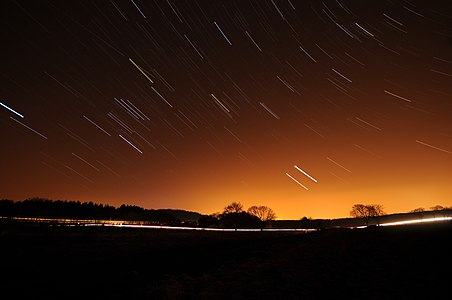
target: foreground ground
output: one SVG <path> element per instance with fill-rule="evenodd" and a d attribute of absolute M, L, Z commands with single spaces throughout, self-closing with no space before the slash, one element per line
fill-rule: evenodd
<path fill-rule="evenodd" d="M 261 232 L 253 233 L 171 231 L 89 227 L 29 227 L 6 225 L 0 225 L 0 252 L 2 279 L 0 283 L 1 294 L 17 299 L 71 298 L 126 299 L 347 299 L 411 299 L 426 295 L 428 299 L 438 296 L 450 297 L 452 222 L 440 224 L 415 225 L 400 227 L 375 227 L 364 229 L 333 229 L 306 234 Z"/>

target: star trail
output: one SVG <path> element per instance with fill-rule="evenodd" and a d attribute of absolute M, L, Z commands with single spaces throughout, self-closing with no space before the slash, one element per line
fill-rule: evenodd
<path fill-rule="evenodd" d="M 273 0 L 225 1 L 209 0 L 7 1 L 1 3 L 2 65 L 0 75 L 0 154 L 1 160 L 0 197 L 18 200 L 34 196 L 105 203 L 115 205 L 125 203 L 150 208 L 178 208 L 207 213 L 217 212 L 234 200 L 248 206 L 257 204 L 270 206 L 280 218 L 323 217 L 327 218 L 347 216 L 354 203 L 381 203 L 389 213 L 440 204 L 452 206 L 452 7 L 443 1 L 374 1 L 342 0 L 318 1 Z"/>

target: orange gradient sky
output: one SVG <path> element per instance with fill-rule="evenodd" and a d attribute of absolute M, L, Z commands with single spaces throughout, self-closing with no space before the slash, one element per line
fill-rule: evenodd
<path fill-rule="evenodd" d="M 142 2 L 139 10 L 128 2 L 119 5 L 62 3 L 54 4 L 8 3 L 2 13 L 5 64 L 0 75 L 0 133 L 1 147 L 0 198 L 19 200 L 34 197 L 98 202 L 117 206 L 124 203 L 149 208 L 178 208 L 207 214 L 219 212 L 232 201 L 241 202 L 246 208 L 252 205 L 266 205 L 272 208 L 280 219 L 348 217 L 353 204 L 382 204 L 388 213 L 406 212 L 419 207 L 429 208 L 435 205 L 452 206 L 452 57 L 451 8 L 438 3 L 392 1 L 375 3 L 352 1 L 339 5 L 338 1 L 294 1 L 293 6 L 283 1 L 200 1 L 197 6 L 187 2 L 173 3 L 179 14 L 166 1 Z M 296 165 L 318 181 L 312 180 L 296 169 Z M 304 185 L 307 189 L 294 182 L 286 173 Z"/>

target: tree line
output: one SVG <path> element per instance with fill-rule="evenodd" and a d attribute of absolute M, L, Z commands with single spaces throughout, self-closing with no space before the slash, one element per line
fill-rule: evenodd
<path fill-rule="evenodd" d="M 254 205 L 245 210 L 242 204 L 238 202 L 233 202 L 225 207 L 221 213 L 206 215 L 182 210 L 162 209 L 146 209 L 133 205 L 122 205 L 118 207 L 90 202 L 58 200 L 52 200 L 40 198 L 32 198 L 21 201 L 14 201 L 6 199 L 0 200 L 0 217 L 26 217 L 59 218 L 81 220 L 110 220 L 141 221 L 164 225 L 177 225 L 182 223 L 191 226 L 227 228 L 263 228 L 276 219 L 276 214 L 272 209 L 266 206 L 258 206 Z M 380 217 L 386 214 L 382 205 L 378 204 L 354 204 L 349 214 L 354 218 L 364 220 L 365 224 L 369 225 L 370 220 L 376 220 L 379 224 Z M 304 217 L 299 221 L 302 226 L 308 228 L 323 228 L 322 221 Z M 441 211 L 450 210 L 450 207 L 437 205 L 430 208 L 431 211 Z M 421 213 L 429 211 L 423 208 L 416 208 L 409 213 Z"/>
<path fill-rule="evenodd" d="M 138 221 L 144 221 L 153 222 L 161 224 L 173 224 L 181 222 L 196 222 L 202 214 L 180 210 L 160 209 L 156 210 L 152 209 L 147 209 L 137 206 L 123 204 L 117 208 L 113 206 L 88 202 L 57 200 L 51 200 L 39 198 L 32 198 L 21 201 L 14 201 L 6 199 L 0 200 L 0 216 L 7 217 L 31 217 L 54 218 L 59 218 L 83 220 L 115 220 Z"/>
<path fill-rule="evenodd" d="M 263 228 L 268 222 L 276 219 L 276 214 L 272 209 L 266 206 L 257 206 L 255 205 L 250 207 L 245 212 L 243 205 L 239 202 L 233 202 L 224 208 L 222 213 L 217 213 L 200 217 L 198 221 L 200 227 L 211 227 L 234 228 Z"/>
<path fill-rule="evenodd" d="M 202 215 L 198 213 L 181 210 L 161 209 L 156 210 L 152 209 L 145 209 L 139 206 L 123 204 L 117 208 L 113 206 L 88 202 L 60 200 L 52 200 L 40 198 L 31 198 L 21 201 L 14 201 L 6 199 L 0 200 L 0 216 L 5 217 L 57 218 L 62 219 L 89 220 L 109 220 L 142 221 L 168 225 L 176 225 L 183 222 L 186 225 L 205 227 L 240 228 L 260 228 L 267 222 L 275 219 L 276 215 L 272 209 L 266 206 L 250 206 L 246 212 L 240 202 L 234 202 L 224 208 L 223 212 L 209 215 Z"/>

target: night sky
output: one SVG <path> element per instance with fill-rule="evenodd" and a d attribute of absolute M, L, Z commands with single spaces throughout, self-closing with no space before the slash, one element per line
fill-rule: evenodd
<path fill-rule="evenodd" d="M 446 1 L 389 1 L 205 0 L 15 1 L 5 0 L 0 3 L 1 43 L 0 93 L 0 198 L 19 200 L 32 197 L 86 201 L 115 205 L 124 203 L 149 208 L 177 208 L 207 213 L 218 212 L 233 200 L 245 205 L 266 205 L 272 208 L 280 219 L 347 217 L 353 203 L 382 204 L 388 213 L 409 211 L 416 207 L 452 206 L 452 8 Z"/>

